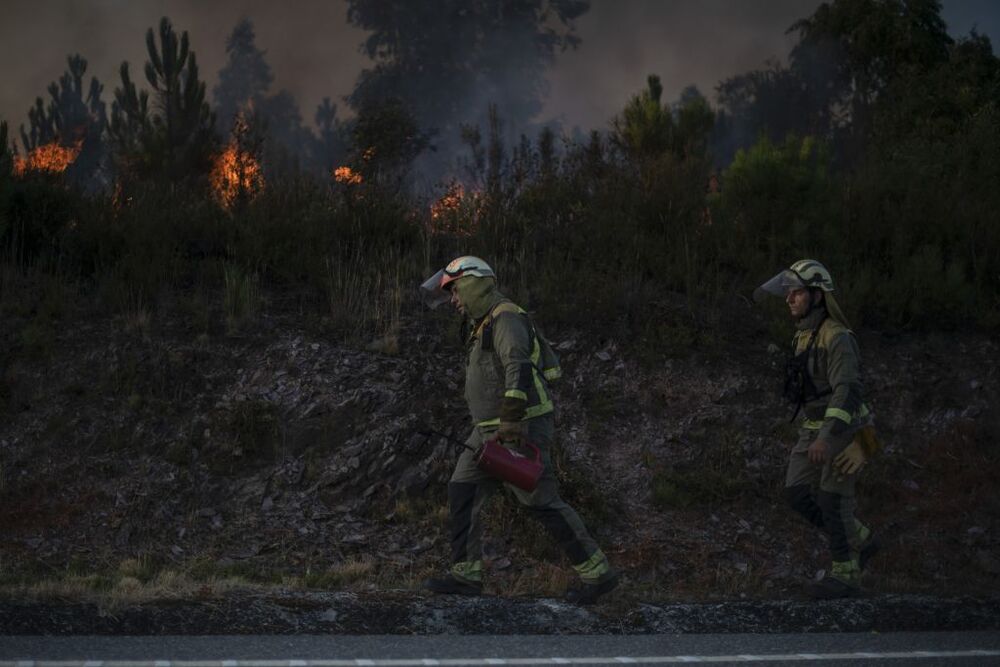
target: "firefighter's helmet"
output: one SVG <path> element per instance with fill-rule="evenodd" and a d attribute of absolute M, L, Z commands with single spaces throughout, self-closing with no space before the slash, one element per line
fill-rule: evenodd
<path fill-rule="evenodd" d="M 766 294 L 784 297 L 790 290 L 804 288 L 816 288 L 828 293 L 834 291 L 834 283 L 831 275 L 827 268 L 820 262 L 812 259 L 803 259 L 794 263 L 788 268 L 783 270 L 757 288 L 754 293 L 755 299 L 759 301 Z"/>
<path fill-rule="evenodd" d="M 451 261 L 445 268 L 438 271 L 421 285 L 421 291 L 427 304 L 433 308 L 449 300 L 450 296 L 448 292 L 452 283 L 462 277 L 471 276 L 483 278 L 495 278 L 495 274 L 491 267 L 481 258 L 473 256 L 461 256 Z"/>

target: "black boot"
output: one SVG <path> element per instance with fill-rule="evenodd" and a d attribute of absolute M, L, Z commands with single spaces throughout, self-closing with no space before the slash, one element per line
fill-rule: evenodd
<path fill-rule="evenodd" d="M 859 596 L 861 592 L 859 585 L 860 569 L 857 561 L 836 562 L 832 564 L 831 570 L 819 581 L 812 583 L 807 590 L 808 595 L 814 599 L 835 599 Z"/>
<path fill-rule="evenodd" d="M 575 604 L 587 605 L 596 603 L 600 597 L 611 591 L 618 586 L 620 578 L 618 572 L 611 570 L 595 582 L 590 582 L 582 581 L 577 585 L 567 590 L 565 596 L 565 601 Z"/>
<path fill-rule="evenodd" d="M 470 596 L 477 596 L 482 594 L 482 582 L 472 582 L 458 579 L 453 574 L 449 573 L 441 577 L 426 579 L 422 585 L 423 588 L 437 594 L 452 594 Z"/>

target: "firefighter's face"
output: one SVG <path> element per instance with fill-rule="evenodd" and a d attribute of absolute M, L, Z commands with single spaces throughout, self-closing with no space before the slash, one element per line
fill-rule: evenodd
<path fill-rule="evenodd" d="M 813 296 L 809 289 L 805 288 L 797 288 L 789 290 L 786 294 L 786 302 L 789 308 L 791 316 L 796 319 L 802 318 L 809 312 L 811 303 Z"/>
<path fill-rule="evenodd" d="M 459 290 L 455 288 L 455 282 L 451 283 L 450 295 L 450 303 L 460 314 L 465 315 L 465 307 L 460 297 Z"/>

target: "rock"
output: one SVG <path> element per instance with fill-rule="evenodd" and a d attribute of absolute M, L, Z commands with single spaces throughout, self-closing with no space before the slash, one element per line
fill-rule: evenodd
<path fill-rule="evenodd" d="M 274 504 L 273 499 L 269 496 L 263 499 L 261 506 L 262 511 L 267 512 L 273 508 Z"/>
<path fill-rule="evenodd" d="M 595 355 L 598 359 L 602 361 L 607 362 L 611 360 L 611 355 L 607 352 L 602 350 L 596 353 Z"/>
<path fill-rule="evenodd" d="M 767 348 L 767 352 L 770 354 L 777 354 L 781 353 L 781 348 L 777 345 L 773 343 L 770 343 Z"/>
<path fill-rule="evenodd" d="M 404 472 L 397 483 L 395 489 L 395 493 L 407 496 L 413 496 L 420 495 L 427 486 L 429 482 L 429 474 L 420 466 L 414 466 Z"/>
<path fill-rule="evenodd" d="M 962 418 L 969 419 L 975 419 L 979 417 L 982 412 L 982 408 L 977 405 L 969 405 L 961 414 Z"/>

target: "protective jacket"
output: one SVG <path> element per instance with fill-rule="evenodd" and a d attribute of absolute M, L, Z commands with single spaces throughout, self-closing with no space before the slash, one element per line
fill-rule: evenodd
<path fill-rule="evenodd" d="M 547 381 L 540 369 L 540 343 L 529 318 L 525 312 L 496 291 L 487 314 L 475 322 L 467 341 L 468 357 L 466 372 L 465 396 L 474 424 L 481 427 L 498 426 L 502 415 L 507 420 L 524 420 L 550 413 L 554 410 Z"/>
<path fill-rule="evenodd" d="M 863 397 L 863 388 L 860 377 L 860 352 L 853 332 L 837 320 L 829 317 L 825 308 L 819 307 L 799 321 L 793 343 L 794 356 L 806 355 L 804 367 L 815 390 L 807 397 L 803 407 L 805 414 L 804 428 L 818 431 L 817 439 L 828 440 L 839 438 L 863 425 L 870 413 Z"/>

